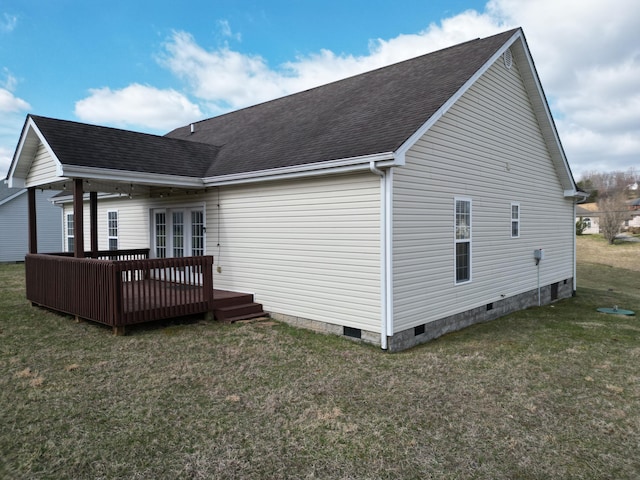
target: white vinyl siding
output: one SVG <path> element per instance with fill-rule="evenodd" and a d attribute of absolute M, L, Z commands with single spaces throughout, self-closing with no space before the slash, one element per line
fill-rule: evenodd
<path fill-rule="evenodd" d="M 0 204 L 0 217 L 3 225 L 0 229 L 0 262 L 7 262 L 24 261 L 28 248 L 28 191 L 15 189 L 16 196 L 10 199 L 5 198 Z M 59 252 L 65 250 L 62 236 L 63 222 L 60 208 L 51 204 L 48 199 L 58 192 L 36 190 L 36 207 L 38 252 L 43 253 Z"/>
<path fill-rule="evenodd" d="M 361 174 L 265 183 L 249 186 L 222 187 L 213 197 L 207 209 L 207 230 L 208 252 L 212 253 L 222 273 L 213 272 L 215 288 L 254 293 L 257 301 L 263 304 L 265 310 L 292 316 L 373 331 L 380 331 L 381 314 L 380 287 L 380 192 L 378 176 Z"/>
<path fill-rule="evenodd" d="M 117 249 L 149 248 L 149 212 L 148 205 L 149 199 L 130 198 L 126 197 L 105 198 L 98 196 L 98 250 L 108 250 L 110 246 L 108 212 L 117 210 L 118 218 Z M 90 214 L 89 201 L 85 200 L 83 209 L 84 237 L 85 251 L 90 251 Z M 71 201 L 63 206 L 65 214 L 73 212 L 73 205 Z"/>
<path fill-rule="evenodd" d="M 545 248 L 545 260 L 540 268 L 540 281 L 544 285 L 570 278 L 573 274 L 573 245 L 574 225 L 572 200 L 563 198 L 563 190 L 541 134 L 516 63 L 508 71 L 500 58 L 407 153 L 405 166 L 394 169 L 393 252 L 394 332 L 400 331 L 477 307 L 536 288 L 536 269 L 532 254 L 535 248 Z M 452 198 L 461 194 L 473 200 L 473 251 L 472 260 L 473 282 L 456 286 L 451 280 L 454 263 L 451 235 Z M 512 242 L 510 203 L 520 204 L 520 217 L 527 220 L 519 225 L 520 241 Z"/>
<path fill-rule="evenodd" d="M 25 181 L 25 186 L 35 186 L 47 184 L 53 180 L 58 180 L 61 178 L 57 176 L 57 168 L 55 160 L 50 155 L 44 144 L 40 144 L 37 149 L 35 156 Z"/>

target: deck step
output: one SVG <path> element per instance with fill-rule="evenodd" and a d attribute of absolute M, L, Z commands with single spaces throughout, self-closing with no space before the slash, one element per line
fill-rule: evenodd
<path fill-rule="evenodd" d="M 217 321 L 232 323 L 236 321 L 249 319 L 267 316 L 261 304 L 254 302 L 254 298 L 252 294 L 247 294 L 228 291 L 214 290 L 214 315 Z"/>
<path fill-rule="evenodd" d="M 227 322 L 231 322 L 244 319 L 253 318 L 260 316 L 265 316 L 262 305 L 257 303 L 251 303 L 247 304 L 243 304 L 219 308 L 213 311 L 215 316 L 218 321 Z"/>

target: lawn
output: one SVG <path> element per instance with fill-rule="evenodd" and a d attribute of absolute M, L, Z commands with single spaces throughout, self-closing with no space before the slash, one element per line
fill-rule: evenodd
<path fill-rule="evenodd" d="M 578 296 L 546 307 L 534 308 L 458 332 L 399 354 L 385 354 L 376 348 L 271 322 L 223 325 L 196 319 L 133 328 L 127 337 L 114 337 L 109 329 L 32 307 L 24 298 L 23 265 L 0 265 L 0 478 L 154 478 L 505 479 L 628 479 L 640 477 L 640 318 L 599 314 L 596 307 L 615 305 L 640 312 L 640 244 L 610 246 L 598 238 L 579 237 Z"/>

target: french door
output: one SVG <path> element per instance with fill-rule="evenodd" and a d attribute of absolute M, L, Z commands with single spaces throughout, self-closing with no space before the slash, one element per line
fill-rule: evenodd
<path fill-rule="evenodd" d="M 204 211 L 203 207 L 187 208 L 157 209 L 152 212 L 153 226 L 153 241 L 155 258 L 181 257 L 188 256 L 201 256 L 205 254 L 205 232 L 206 234 Z M 201 283 L 201 272 L 186 271 L 175 273 L 175 281 L 185 282 L 192 278 L 196 283 Z M 164 277 L 165 273 L 160 275 Z"/>

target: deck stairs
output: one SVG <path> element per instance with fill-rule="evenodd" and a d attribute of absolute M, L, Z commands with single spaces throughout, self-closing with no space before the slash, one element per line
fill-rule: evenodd
<path fill-rule="evenodd" d="M 214 315 L 215 319 L 221 322 L 233 323 L 237 321 L 269 316 L 264 312 L 261 304 L 254 302 L 254 296 L 251 294 L 214 289 Z"/>

